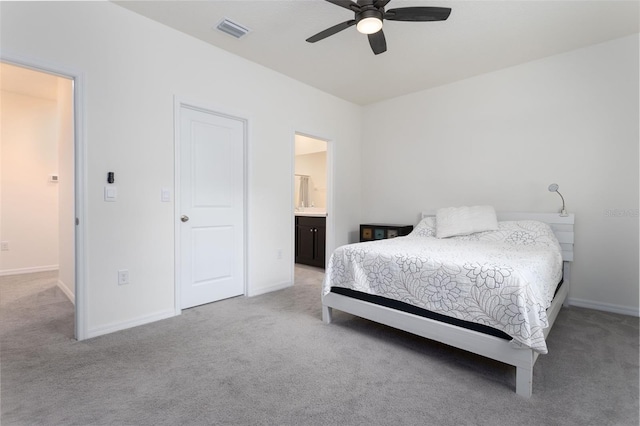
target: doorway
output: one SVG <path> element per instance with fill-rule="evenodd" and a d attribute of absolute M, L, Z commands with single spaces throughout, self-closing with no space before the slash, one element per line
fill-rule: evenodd
<path fill-rule="evenodd" d="M 2 135 L 0 145 L 0 238 L 1 242 L 0 274 L 19 277 L 24 274 L 46 271 L 54 271 L 56 287 L 64 293 L 74 306 L 74 337 L 80 340 L 84 337 L 79 330 L 76 263 L 76 183 L 76 123 L 75 100 L 76 92 L 74 77 L 35 66 L 3 59 L 0 63 L 0 79 Z"/>
<path fill-rule="evenodd" d="M 294 167 L 293 204 L 295 229 L 294 234 L 295 243 L 294 252 L 294 277 L 301 272 L 301 266 L 324 269 L 327 258 L 327 238 L 331 233 L 327 232 L 332 218 L 329 214 L 331 200 L 329 188 L 329 141 L 296 132 L 294 140 Z"/>

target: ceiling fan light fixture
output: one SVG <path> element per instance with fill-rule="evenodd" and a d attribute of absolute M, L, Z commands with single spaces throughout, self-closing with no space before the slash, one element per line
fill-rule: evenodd
<path fill-rule="evenodd" d="M 359 32 L 365 34 L 374 34 L 382 29 L 382 20 L 376 17 L 368 17 L 363 19 L 358 22 L 356 27 Z"/>

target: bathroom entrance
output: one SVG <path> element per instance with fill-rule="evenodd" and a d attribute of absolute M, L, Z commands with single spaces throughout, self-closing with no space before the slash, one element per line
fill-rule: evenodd
<path fill-rule="evenodd" d="M 295 134 L 294 184 L 293 201 L 295 220 L 295 253 L 294 258 L 296 264 L 324 268 L 326 260 L 326 241 L 328 193 L 327 164 L 328 142 L 323 140 L 300 134 Z"/>

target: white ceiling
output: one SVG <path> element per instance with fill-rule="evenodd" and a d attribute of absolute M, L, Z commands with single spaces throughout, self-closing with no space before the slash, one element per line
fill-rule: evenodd
<path fill-rule="evenodd" d="M 351 11 L 321 0 L 215 0 L 210 1 L 122 1 L 117 4 L 240 56 L 339 97 L 362 105 L 437 86 L 605 41 L 640 32 L 639 2 L 635 0 L 616 1 L 612 0 L 587 1 L 573 0 L 428 1 L 392 0 L 385 9 L 412 6 L 436 6 L 453 8 L 449 20 L 440 22 L 408 22 L 384 21 L 388 51 L 377 56 L 372 53 L 366 37 L 352 27 L 314 44 L 304 42 L 307 38 L 333 25 L 354 18 Z M 224 16 L 249 28 L 251 32 L 240 40 L 213 29 Z"/>

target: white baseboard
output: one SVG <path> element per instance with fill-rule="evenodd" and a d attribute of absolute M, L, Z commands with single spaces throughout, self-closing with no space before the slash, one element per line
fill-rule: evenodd
<path fill-rule="evenodd" d="M 131 320 L 122 322 L 114 323 L 107 325 L 90 329 L 87 331 L 87 338 L 91 338 L 127 329 L 146 324 L 165 319 L 176 316 L 175 311 L 171 309 Z"/>
<path fill-rule="evenodd" d="M 24 274 L 30 273 L 41 272 L 53 271 L 58 270 L 59 266 L 57 265 L 46 265 L 48 266 L 31 267 L 14 269 L 0 270 L 0 276 L 4 276 Z"/>
<path fill-rule="evenodd" d="M 287 288 L 293 286 L 293 282 L 285 282 L 283 283 L 277 284 L 272 286 L 261 288 L 256 290 L 250 291 L 247 294 L 248 297 L 252 297 L 260 295 Z"/>
<path fill-rule="evenodd" d="M 64 283 L 60 280 L 58 280 L 57 283 L 58 288 L 66 295 L 71 302 L 71 303 L 75 305 L 75 296 L 73 291 L 69 289 L 69 287 Z"/>
<path fill-rule="evenodd" d="M 569 305 L 603 311 L 620 314 L 638 317 L 640 316 L 640 309 L 638 308 L 632 307 L 592 301 L 581 299 L 569 298 L 568 301 Z"/>

